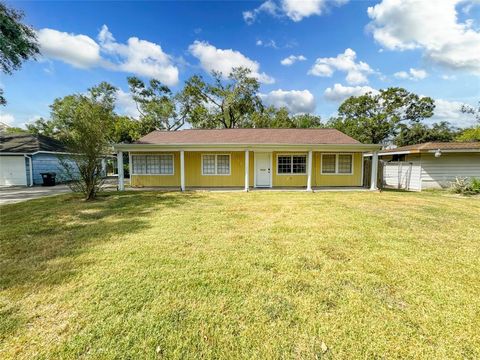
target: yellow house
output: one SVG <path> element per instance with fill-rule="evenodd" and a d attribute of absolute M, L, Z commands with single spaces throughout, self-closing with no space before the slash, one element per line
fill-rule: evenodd
<path fill-rule="evenodd" d="M 119 189 L 124 190 L 123 169 L 123 153 L 127 152 L 129 156 L 130 182 L 132 187 L 156 187 L 185 189 L 202 188 L 241 188 L 247 190 L 254 188 L 304 188 L 308 191 L 323 187 L 363 187 L 363 153 L 374 153 L 373 179 L 376 179 L 377 163 L 376 151 L 380 149 L 380 145 L 363 144 L 335 129 L 187 129 L 178 131 L 154 131 L 132 144 L 117 144 L 115 148 L 118 158 Z M 371 188 L 376 189 L 376 184 L 373 180 Z"/>

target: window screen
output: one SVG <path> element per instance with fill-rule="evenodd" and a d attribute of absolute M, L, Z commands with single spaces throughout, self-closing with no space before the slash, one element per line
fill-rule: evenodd
<path fill-rule="evenodd" d="M 216 159 L 215 161 L 216 156 L 214 155 L 203 155 L 203 174 L 208 175 L 214 175 L 215 173 L 215 165 Z"/>
<path fill-rule="evenodd" d="M 338 157 L 338 173 L 348 174 L 352 173 L 352 155 L 349 154 L 345 155 L 339 154 Z"/>
<path fill-rule="evenodd" d="M 322 173 L 335 173 L 336 171 L 336 155 L 334 154 L 323 154 L 322 159 Z"/>
<path fill-rule="evenodd" d="M 231 173 L 230 172 L 230 159 L 229 155 L 217 155 L 217 174 L 222 174 L 222 175 Z"/>
<path fill-rule="evenodd" d="M 168 175 L 172 175 L 174 171 L 173 162 L 173 154 L 166 154 L 162 155 L 132 155 L 133 169 L 133 174 L 153 174 Z"/>

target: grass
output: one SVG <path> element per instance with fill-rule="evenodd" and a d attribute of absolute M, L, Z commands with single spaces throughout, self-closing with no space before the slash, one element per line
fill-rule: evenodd
<path fill-rule="evenodd" d="M 480 204 L 479 198 L 462 198 L 440 193 L 363 192 L 345 193 L 254 192 L 250 193 L 184 193 L 127 192 L 103 194 L 97 202 L 85 203 L 74 195 L 64 195 L 0 207 L 0 359 L 99 358 L 103 359 L 168 358 L 299 358 L 372 359 L 377 358 L 474 359 L 480 357 Z"/>

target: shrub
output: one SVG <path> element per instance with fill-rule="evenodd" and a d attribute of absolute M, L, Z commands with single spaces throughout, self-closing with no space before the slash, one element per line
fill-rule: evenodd
<path fill-rule="evenodd" d="M 471 179 L 471 184 L 473 192 L 479 194 L 480 194 L 480 179 L 474 178 Z"/>
<path fill-rule="evenodd" d="M 480 179 L 472 178 L 471 179 L 465 178 L 460 178 L 456 177 L 455 181 L 451 182 L 451 188 L 452 192 L 459 194 L 465 195 L 469 195 L 480 194 Z"/>

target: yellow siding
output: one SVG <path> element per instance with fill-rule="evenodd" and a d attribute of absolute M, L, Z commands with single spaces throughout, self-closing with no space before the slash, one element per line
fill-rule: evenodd
<path fill-rule="evenodd" d="M 131 186 L 136 187 L 180 187 L 180 152 L 165 152 L 164 154 L 174 154 L 174 175 L 131 175 Z M 154 154 L 158 154 L 158 152 L 132 152 L 131 155 L 139 155 Z"/>
<path fill-rule="evenodd" d="M 245 175 L 244 169 L 245 163 L 245 154 L 243 150 L 236 152 L 185 152 L 185 183 L 186 187 L 243 187 Z M 313 152 L 312 175 L 312 186 L 360 186 L 362 181 L 362 165 L 363 157 L 361 153 L 354 153 L 353 175 L 321 175 L 321 152 Z M 179 152 L 172 152 L 174 155 L 174 175 L 133 175 L 131 178 L 131 185 L 135 187 L 180 187 L 180 156 Z M 231 158 L 231 175 L 202 175 L 201 162 L 201 158 L 202 154 L 229 154 Z M 293 152 L 272 152 L 272 177 L 273 187 L 305 187 L 307 183 L 307 175 L 281 175 L 277 174 L 277 156 L 280 154 L 300 154 Z M 250 177 L 250 186 L 254 187 L 254 154 L 251 150 L 249 159 Z M 133 154 L 149 154 L 154 152 L 131 153 Z"/>
<path fill-rule="evenodd" d="M 289 152 L 273 152 L 272 156 L 273 156 L 272 162 L 273 166 L 273 173 L 272 177 L 273 187 L 306 187 L 307 183 L 307 175 L 288 175 L 278 174 L 277 163 L 277 156 L 283 154 L 287 155 L 300 154 L 305 154 L 307 153 Z"/>
<path fill-rule="evenodd" d="M 321 175 L 321 152 L 314 152 L 314 164 L 312 168 L 314 171 L 314 175 L 312 180 L 313 186 L 362 186 L 362 173 L 363 157 L 362 153 L 353 153 L 353 175 Z"/>
<path fill-rule="evenodd" d="M 244 187 L 245 175 L 245 151 L 239 151 L 237 152 L 185 152 L 185 183 L 186 187 Z M 229 154 L 231 159 L 231 168 L 230 175 L 202 175 L 202 167 L 201 156 L 204 154 Z M 249 184 L 253 187 L 253 173 L 254 169 L 253 158 L 253 153 L 250 152 L 249 162 L 250 174 Z"/>

